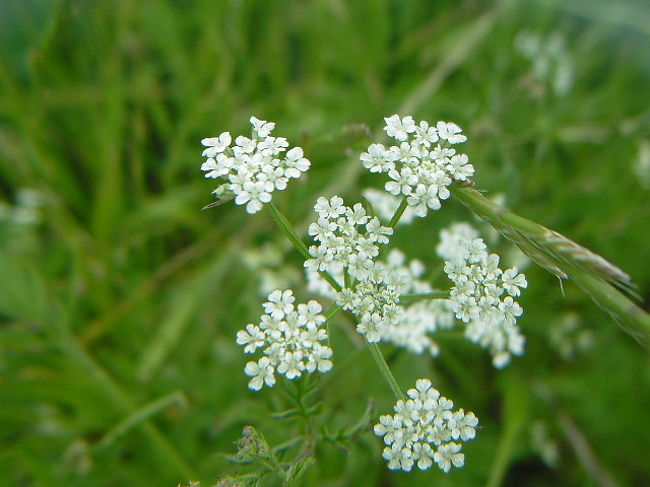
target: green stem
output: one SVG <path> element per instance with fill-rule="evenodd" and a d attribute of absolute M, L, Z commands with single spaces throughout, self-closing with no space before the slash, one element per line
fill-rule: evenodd
<path fill-rule="evenodd" d="M 295 232 L 286 218 L 272 201 L 266 205 L 269 209 L 274 220 L 280 229 L 302 255 L 307 260 L 312 259 L 307 247 L 297 234 Z M 339 293 L 342 289 L 339 283 L 327 272 L 319 271 L 320 275 Z"/>
<path fill-rule="evenodd" d="M 441 292 L 418 293 L 416 294 L 405 294 L 400 296 L 400 305 L 408 304 L 414 302 L 418 301 L 427 300 L 446 299 L 450 298 L 450 291 L 443 291 Z"/>
<path fill-rule="evenodd" d="M 337 305 L 332 305 L 325 314 L 326 322 L 330 321 L 333 317 L 341 311 L 341 307 Z"/>
<path fill-rule="evenodd" d="M 273 202 L 269 202 L 268 206 L 275 222 L 282 231 L 307 260 L 311 258 L 306 246 L 293 230 L 288 221 Z M 372 355 L 379 369 L 382 376 L 386 381 L 397 399 L 404 399 L 404 395 L 383 356 L 377 344 L 367 342 Z M 341 292 L 341 287 L 332 276 L 325 272 L 319 272 L 337 292 Z M 391 221 L 396 223 L 406 207 L 406 197 L 400 205 Z M 327 321 L 342 309 L 337 306 L 333 306 L 327 311 Z"/>
<path fill-rule="evenodd" d="M 406 209 L 408 205 L 407 196 L 404 196 L 398 207 L 392 217 L 388 226 L 392 228 L 396 226 Z"/>
<path fill-rule="evenodd" d="M 272 201 L 266 205 L 269 209 L 275 222 L 282 231 L 307 261 L 313 257 L 309 253 L 307 246 L 304 243 L 293 230 L 285 216 L 280 211 Z"/>
<path fill-rule="evenodd" d="M 397 381 L 391 371 L 381 352 L 377 343 L 366 342 L 373 358 L 379 369 L 383 377 L 388 384 L 397 400 L 402 400 L 406 398 Z"/>

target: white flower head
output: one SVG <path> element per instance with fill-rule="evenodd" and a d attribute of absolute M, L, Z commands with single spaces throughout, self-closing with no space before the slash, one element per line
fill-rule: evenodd
<path fill-rule="evenodd" d="M 257 349 L 262 349 L 263 356 L 256 362 L 248 362 L 244 372 L 250 377 L 249 386 L 252 390 L 260 390 L 264 384 L 271 388 L 275 383 L 275 372 L 284 375 L 290 380 L 299 377 L 305 372 L 310 373 L 317 371 L 324 373 L 332 369 L 332 350 L 325 344 L 328 339 L 327 330 L 322 327 L 326 320 L 321 313 L 322 306 L 314 300 L 296 305 L 292 290 L 276 290 L 268 295 L 268 301 L 263 306 L 265 314 L 261 316 L 259 324 L 250 324 L 237 333 L 237 344 L 244 346 L 245 353 L 255 353 Z"/>
<path fill-rule="evenodd" d="M 264 384 L 271 388 L 275 383 L 274 369 L 268 357 L 263 357 L 257 362 L 251 361 L 246 364 L 245 371 L 246 375 L 252 377 L 249 383 L 249 388 L 256 391 L 261 389 Z"/>
<path fill-rule="evenodd" d="M 457 441 L 468 441 L 475 438 L 478 420 L 472 412 L 465 413 L 463 409 L 452 411 L 453 403 L 441 395 L 438 390 L 432 387 L 430 379 L 419 379 L 415 388 L 407 390 L 407 394 L 411 399 L 398 401 L 394 407 L 395 414 L 381 416 L 380 421 L 374 428 L 375 434 L 383 438 L 386 445 L 382 456 L 388 461 L 388 469 L 410 471 L 415 463 L 421 471 L 430 468 L 434 462 L 446 473 L 453 467 L 459 468 L 464 465 L 464 455 L 461 451 L 463 446 Z"/>
<path fill-rule="evenodd" d="M 232 137 L 229 132 L 225 132 L 216 137 L 203 139 L 202 143 L 206 148 L 202 155 L 207 158 L 200 168 L 206 173 L 205 178 L 221 178 L 224 182 L 213 193 L 219 198 L 233 197 L 236 205 L 246 205 L 246 211 L 251 214 L 258 212 L 271 201 L 273 191 L 286 189 L 289 179 L 298 177 L 309 169 L 311 163 L 304 156 L 303 150 L 299 147 L 289 149 L 287 139 L 269 136 L 276 124 L 251 117 L 252 137 L 240 136 L 235 137 L 235 145 L 231 147 Z"/>
<path fill-rule="evenodd" d="M 267 138 L 275 127 L 275 123 L 257 119 L 257 118 L 253 116 L 249 119 L 252 126 L 254 134 L 258 137 L 262 139 Z"/>
<path fill-rule="evenodd" d="M 218 137 L 212 138 L 206 138 L 201 141 L 202 144 L 207 147 L 202 154 L 204 157 L 211 158 L 215 158 L 219 154 L 224 152 L 230 145 L 232 141 L 232 138 L 229 132 L 222 132 Z"/>
<path fill-rule="evenodd" d="M 390 179 L 385 185 L 386 191 L 395 196 L 407 197 L 407 202 L 414 215 L 421 217 L 426 216 L 429 210 L 438 210 L 441 206 L 441 200 L 447 199 L 450 195 L 449 187 L 453 181 L 467 181 L 474 173 L 474 168 L 466 154 L 457 153 L 455 149 L 449 146 L 461 143 L 467 140 L 459 126 L 454 123 L 440 121 L 433 125 L 426 121 L 415 122 L 411 116 L 394 115 L 385 119 L 386 125 L 384 129 L 388 135 L 396 140 L 399 144 L 387 148 L 381 144 L 373 144 L 368 147 L 368 151 L 361 154 L 360 158 L 364 166 L 372 172 L 386 173 Z"/>
<path fill-rule="evenodd" d="M 470 340 L 489 350 L 492 355 L 494 367 L 501 368 L 509 363 L 511 355 L 521 355 L 523 351 L 524 338 L 516 324 L 517 318 L 523 314 L 523 308 L 512 298 L 520 296 L 520 289 L 527 286 L 525 276 L 518 273 L 518 269 L 514 268 L 503 271 L 499 268 L 499 257 L 495 254 L 488 254 L 484 240 L 477 237 L 478 233 L 466 224 L 457 224 L 441 232 L 441 241 L 436 250 L 445 261 L 444 271 L 454 284 L 450 292 L 451 296 L 450 305 L 457 318 L 466 323 L 465 336 Z"/>

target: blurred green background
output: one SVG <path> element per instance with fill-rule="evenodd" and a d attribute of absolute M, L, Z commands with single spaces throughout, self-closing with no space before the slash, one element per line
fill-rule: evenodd
<path fill-rule="evenodd" d="M 270 278 L 290 281 L 302 298 L 300 255 L 286 246 L 266 211 L 252 216 L 232 203 L 201 212 L 215 184 L 201 175 L 200 139 L 226 130 L 246 134 L 250 115 L 277 122 L 276 133 L 303 147 L 313 166 L 307 177 L 274 198 L 292 222 L 304 230 L 316 196 L 338 194 L 357 202 L 362 188 L 383 184 L 361 171 L 358 154 L 381 134 L 382 117 L 397 113 L 431 121 L 454 120 L 470 138 L 464 148 L 477 168 L 476 185 L 500 196 L 516 211 L 581 242 L 631 273 L 647 309 L 650 279 L 650 7 L 646 0 L 504 1 L 329 0 L 295 1 L 178 0 L 110 1 L 0 0 L 0 486 L 171 486 L 194 479 L 211 486 L 219 477 L 245 471 L 215 454 L 234 452 L 243 425 L 254 424 L 274 445 L 295 436 L 300 425 L 270 417 L 284 406 L 278 390 L 248 391 L 243 370 L 246 358 L 234 341 L 236 331 L 260 316 L 260 282 Z M 650 365 L 647 353 L 575 287 L 531 265 L 520 324 L 528 340 L 526 354 L 503 371 L 493 370 L 488 354 L 456 337 L 440 338 L 442 353 L 438 359 L 383 347 L 401 385 L 427 375 L 460 406 L 476 412 L 483 427 L 475 441 L 465 446 L 466 467 L 447 475 L 435 469 L 411 474 L 389 472 L 381 458 L 381 440 L 366 431 L 344 450 L 328 443 L 317 447 L 318 463 L 305 474 L 305 486 L 518 485 L 644 486 L 650 484 Z M 394 402 L 366 350 L 348 337 L 344 320 L 334 330 L 335 370 L 323 378 L 318 394 L 326 412 L 321 419 L 333 426 L 354 424 L 372 396 L 377 402 L 375 417 L 389 411 Z M 396 244 L 434 270 L 439 266 L 434 250 L 439 230 L 452 221 L 474 219 L 454 200 L 442 210 L 397 231 Z M 482 227 L 492 249 L 508 255 L 513 248 Z M 274 248 L 288 264 L 259 267 Z"/>

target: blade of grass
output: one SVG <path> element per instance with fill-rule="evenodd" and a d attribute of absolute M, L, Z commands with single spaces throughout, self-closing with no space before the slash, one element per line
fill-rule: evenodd
<path fill-rule="evenodd" d="M 480 217 L 513 242 L 534 261 L 560 278 L 569 278 L 579 286 L 595 303 L 609 314 L 623 329 L 645 347 L 650 346 L 650 316 L 616 287 L 628 288 L 631 284 L 627 274 L 601 257 L 560 234 L 532 221 L 515 214 L 509 210 L 498 205 L 470 186 L 457 184 L 452 186 L 452 194 L 474 213 Z"/>
<path fill-rule="evenodd" d="M 98 442 L 95 447 L 98 451 L 110 447 L 114 443 L 129 432 L 131 430 L 171 405 L 176 404 L 182 407 L 187 407 L 188 403 L 186 397 L 182 391 L 175 391 L 142 406 L 135 410 L 113 428 L 106 433 Z"/>

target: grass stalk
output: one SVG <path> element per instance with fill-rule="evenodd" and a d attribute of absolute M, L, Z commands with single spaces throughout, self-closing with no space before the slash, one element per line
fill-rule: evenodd
<path fill-rule="evenodd" d="M 452 194 L 474 213 L 492 226 L 515 244 L 536 263 L 560 278 L 572 280 L 580 288 L 602 309 L 608 313 L 623 329 L 645 347 L 650 346 L 650 316 L 619 289 L 629 290 L 631 283 L 629 275 L 600 256 L 574 242 L 561 234 L 516 214 L 496 204 L 471 186 L 455 184 L 451 187 Z"/>

